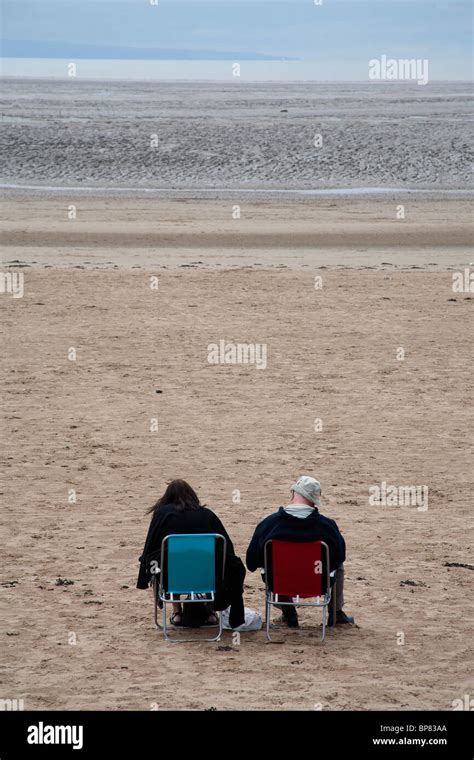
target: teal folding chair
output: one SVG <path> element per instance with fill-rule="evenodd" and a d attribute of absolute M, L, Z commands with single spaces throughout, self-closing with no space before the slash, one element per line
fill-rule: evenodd
<path fill-rule="evenodd" d="M 161 549 L 161 568 L 156 568 L 152 581 L 154 597 L 154 618 L 156 627 L 162 629 L 166 640 L 173 643 L 199 641 L 220 641 L 223 629 L 222 615 L 218 613 L 218 634 L 213 637 L 173 638 L 169 636 L 167 624 L 167 604 L 178 602 L 185 604 L 211 602 L 215 600 L 217 580 L 223 578 L 226 554 L 226 539 L 220 534 L 171 534 L 163 539 Z M 217 564 L 216 551 L 218 541 L 222 541 L 222 563 Z M 158 621 L 158 600 L 163 603 L 163 621 L 161 627 Z M 159 572 L 159 582 L 156 581 Z M 184 595 L 185 599 L 180 598 Z"/>

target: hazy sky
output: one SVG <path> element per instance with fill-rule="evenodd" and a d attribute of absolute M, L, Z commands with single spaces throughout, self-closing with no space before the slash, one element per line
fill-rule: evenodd
<path fill-rule="evenodd" d="M 4 56 L 26 56 L 67 57 L 71 50 L 76 57 L 140 57 L 140 49 L 154 48 L 170 52 L 172 57 L 195 58 L 234 57 L 237 52 L 252 57 L 285 57 L 319 61 L 343 78 L 350 79 L 353 66 L 359 61 L 381 56 L 428 58 L 433 78 L 471 79 L 472 29 L 471 0 L 323 0 L 323 6 L 314 6 L 314 0 L 215 0 L 211 2 L 196 0 L 159 0 L 158 6 L 152 6 L 149 0 L 3 0 L 3 16 Z"/>

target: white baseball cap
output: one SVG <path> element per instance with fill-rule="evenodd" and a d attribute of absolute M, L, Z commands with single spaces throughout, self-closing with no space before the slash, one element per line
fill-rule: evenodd
<path fill-rule="evenodd" d="M 290 490 L 299 494 L 317 506 L 320 506 L 321 486 L 319 481 L 309 476 L 303 475 L 291 486 Z"/>

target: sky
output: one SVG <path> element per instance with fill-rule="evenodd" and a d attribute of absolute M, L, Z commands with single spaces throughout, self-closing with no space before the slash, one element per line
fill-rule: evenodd
<path fill-rule="evenodd" d="M 351 73 L 367 66 L 367 60 L 386 54 L 389 58 L 429 58 L 432 79 L 472 79 L 472 12 L 470 0 L 324 0 L 320 7 L 311 0 L 215 0 L 209 3 L 198 0 L 158 0 L 158 5 L 151 5 L 151 0 L 2 0 L 3 57 L 75 58 L 217 60 L 221 59 L 262 60 L 284 59 L 319 62 L 322 74 L 329 72 L 332 78 L 352 79 Z"/>

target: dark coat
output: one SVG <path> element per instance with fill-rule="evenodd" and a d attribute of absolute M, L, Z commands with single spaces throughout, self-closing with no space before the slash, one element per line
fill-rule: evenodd
<path fill-rule="evenodd" d="M 249 570 L 253 572 L 258 568 L 264 568 L 264 544 L 271 539 L 276 539 L 299 542 L 305 542 L 317 540 L 325 541 L 329 548 L 331 573 L 345 560 L 345 542 L 335 521 L 320 514 L 316 507 L 307 518 L 300 518 L 286 512 L 282 506 L 278 511 L 265 518 L 256 528 L 252 539 L 247 550 L 246 563 Z"/>
<path fill-rule="evenodd" d="M 140 567 L 136 588 L 145 589 L 150 585 L 152 577 L 150 570 L 150 563 L 155 559 L 160 565 L 161 553 L 161 545 L 164 538 L 171 534 L 193 534 L 216 533 L 223 535 L 226 540 L 226 558 L 223 581 L 218 583 L 214 609 L 221 610 L 231 606 L 229 622 L 232 627 L 236 627 L 244 622 L 243 586 L 246 570 L 241 560 L 235 553 L 232 542 L 219 518 L 210 510 L 205 507 L 194 509 L 178 511 L 173 504 L 161 506 L 153 515 L 149 528 L 143 552 L 139 559 Z"/>

